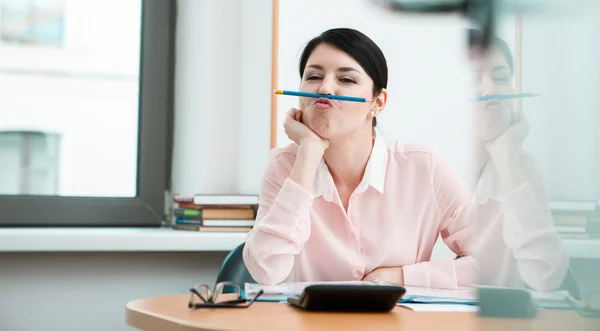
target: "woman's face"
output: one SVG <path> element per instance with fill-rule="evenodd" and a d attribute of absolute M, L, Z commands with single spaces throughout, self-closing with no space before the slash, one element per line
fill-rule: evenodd
<path fill-rule="evenodd" d="M 476 96 L 494 95 L 514 93 L 511 71 L 505 58 L 500 51 L 494 48 L 485 54 L 474 55 Z M 475 110 L 475 116 L 478 135 L 481 140 L 486 141 L 492 141 L 500 135 L 510 126 L 512 121 L 513 99 L 506 99 L 503 100 L 476 101 Z"/>
<path fill-rule="evenodd" d="M 321 43 L 313 51 L 309 57 L 305 68 L 299 90 L 305 92 L 361 97 L 369 100 L 373 100 L 373 81 L 352 57 L 335 47 L 326 43 Z M 381 100 L 366 103 L 324 99 L 307 98 L 303 97 L 300 100 L 300 108 L 303 112 L 303 122 L 317 134 L 323 138 L 330 139 L 349 135 L 372 124 L 371 110 L 374 110 L 376 115 L 382 110 L 386 100 L 381 105 Z"/>

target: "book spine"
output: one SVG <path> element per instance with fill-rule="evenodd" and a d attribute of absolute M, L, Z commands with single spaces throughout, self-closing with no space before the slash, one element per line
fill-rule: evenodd
<path fill-rule="evenodd" d="M 202 220 L 197 220 L 182 218 L 175 218 L 175 224 L 178 225 L 202 225 Z"/>
<path fill-rule="evenodd" d="M 176 208 L 173 212 L 175 217 L 180 218 L 192 219 L 197 220 L 202 220 L 202 209 L 193 209 Z"/>

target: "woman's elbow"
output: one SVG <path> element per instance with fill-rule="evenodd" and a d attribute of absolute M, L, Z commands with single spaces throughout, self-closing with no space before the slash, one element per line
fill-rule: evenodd
<path fill-rule="evenodd" d="M 553 261 L 547 263 L 546 267 L 538 268 L 533 268 L 525 272 L 523 279 L 528 286 L 534 290 L 543 292 L 554 291 L 560 289 L 569 275 L 569 258 L 565 256 Z"/>
<path fill-rule="evenodd" d="M 289 273 L 288 270 L 287 274 L 281 264 L 274 261 L 268 262 L 268 257 L 254 257 L 251 245 L 245 244 L 243 252 L 243 260 L 247 270 L 252 277 L 257 283 L 265 285 L 274 285 L 279 284 L 285 281 Z M 277 264 L 278 268 L 274 267 Z M 289 270 L 291 270 L 290 266 Z"/>
<path fill-rule="evenodd" d="M 265 275 L 266 277 L 255 279 L 257 283 L 268 286 L 277 285 L 282 283 L 286 280 L 284 279 L 278 279 L 271 277 L 269 277 Z"/>

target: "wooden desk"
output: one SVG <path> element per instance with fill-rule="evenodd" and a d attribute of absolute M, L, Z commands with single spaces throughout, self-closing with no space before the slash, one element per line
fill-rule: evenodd
<path fill-rule="evenodd" d="M 540 312 L 536 319 L 527 320 L 480 318 L 476 313 L 454 312 L 416 312 L 398 306 L 390 313 L 367 314 L 363 313 L 320 313 L 300 311 L 287 304 L 256 302 L 249 308 L 199 309 L 194 311 L 187 308 L 189 295 L 177 295 L 136 300 L 127 304 L 126 315 L 127 324 L 138 329 L 151 331 L 246 330 L 356 330 L 401 331 L 406 330 L 481 331 L 562 330 L 571 331 L 600 330 L 600 319 L 582 318 L 575 311 L 557 310 Z"/>

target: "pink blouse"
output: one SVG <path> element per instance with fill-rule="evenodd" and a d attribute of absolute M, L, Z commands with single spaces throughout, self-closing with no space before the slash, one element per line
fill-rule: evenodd
<path fill-rule="evenodd" d="M 317 172 L 312 192 L 288 178 L 294 164 L 298 146 L 294 144 L 272 150 L 262 183 L 258 213 L 254 227 L 248 234 L 243 253 L 244 262 L 253 278 L 261 284 L 276 284 L 285 282 L 332 281 L 361 280 L 366 274 L 379 267 L 403 267 L 405 285 L 453 289 L 463 285 L 475 284 L 477 277 L 476 263 L 472 255 L 471 239 L 475 235 L 476 227 L 469 217 L 471 194 L 451 165 L 432 147 L 414 144 L 386 143 L 378 132 L 362 181 L 350 197 L 347 213 L 343 207 L 331 175 L 323 159 Z M 433 247 L 439 236 L 461 259 L 452 258 L 430 261 Z"/>

